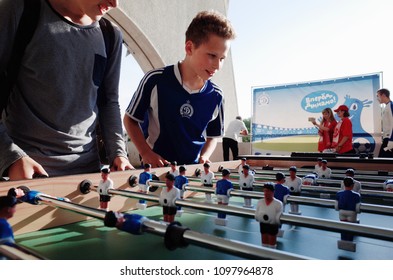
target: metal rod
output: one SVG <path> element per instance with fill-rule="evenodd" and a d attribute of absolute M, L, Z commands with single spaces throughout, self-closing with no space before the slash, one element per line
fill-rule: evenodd
<path fill-rule="evenodd" d="M 319 184 L 340 185 L 344 177 L 344 176 L 339 179 L 327 179 L 323 178 L 316 179 L 316 183 Z M 363 181 L 361 182 L 363 187 L 378 188 L 382 189 L 383 187 L 383 182 L 373 182 Z M 276 180 L 275 175 L 267 175 L 263 176 L 259 175 L 261 176 L 254 176 L 255 180 L 264 181 L 274 181 Z M 231 174 L 230 177 L 231 178 L 239 179 L 239 175 L 235 174 Z M 219 173 L 215 173 L 216 176 L 221 176 L 221 174 Z M 388 178 L 385 177 L 383 181 L 384 181 Z M 286 174 L 284 175 L 288 176 L 290 175 Z M 358 179 L 359 179 L 357 175 L 356 177 Z"/>
<path fill-rule="evenodd" d="M 188 243 L 206 248 L 212 249 L 241 257 L 257 259 L 271 259 L 300 260 L 311 259 L 311 258 L 304 256 L 287 252 L 262 247 L 238 241 L 223 238 L 191 230 L 186 230 L 183 235 L 183 237 Z M 164 236 L 167 228 L 167 224 L 151 220 L 144 221 L 144 231 L 160 236 Z"/>
<path fill-rule="evenodd" d="M 264 248 L 238 241 L 226 239 L 205 234 L 190 230 L 187 230 L 183 237 L 188 243 L 197 245 L 208 248 L 213 248 L 219 251 L 232 254 L 232 255 L 256 259 L 275 259 L 273 258 L 282 259 L 311 259 L 311 258 L 304 256 L 281 251 L 279 252 L 274 252 L 277 251 L 268 248 Z M 39 193 L 38 196 L 39 203 L 54 207 L 56 207 L 103 220 L 105 217 L 106 211 L 97 209 L 61 200 L 45 194 Z M 143 223 L 143 231 L 162 236 L 164 236 L 168 225 L 163 223 L 150 220 L 145 220 Z M 119 191 L 110 190 L 111 194 L 119 193 Z M 146 199 L 146 195 L 140 194 Z M 126 191 L 120 191 L 121 194 Z M 150 195 L 149 198 L 153 199 Z"/>
<path fill-rule="evenodd" d="M 0 256 L 4 256 L 6 259 L 13 260 L 44 260 L 47 259 L 30 250 L 21 246 L 16 244 L 8 245 L 2 244 L 4 245 L 0 245 Z"/>
<path fill-rule="evenodd" d="M 290 196 L 287 198 L 287 202 L 295 202 L 301 204 L 326 207 L 330 208 L 334 208 L 335 203 L 334 200 L 328 199 L 323 199 L 313 198 L 301 196 Z M 362 212 L 380 214 L 393 216 L 393 207 L 387 206 L 369 204 L 361 203 L 360 208 Z M 232 190 L 230 193 L 230 196 L 234 196 L 246 198 L 260 199 L 264 198 L 264 194 L 260 192 L 236 190 Z M 213 193 L 216 191 L 210 187 L 205 187 L 193 185 L 185 186 L 185 190 L 190 191 L 200 192 L 207 193 Z M 152 186 L 161 186 L 165 185 L 165 183 L 157 181 L 151 181 L 150 184 Z M 335 188 L 333 191 L 331 187 L 324 187 L 328 190 L 337 193 L 340 189 Z M 315 187 L 309 188 L 307 184 L 304 188 L 314 190 L 314 188 Z M 316 185 L 315 190 L 321 187 L 317 186 Z M 391 194 L 393 198 L 393 192 L 388 194 Z M 365 190 L 361 193 L 368 191 Z M 383 191 L 378 193 L 384 193 Z M 377 191 L 373 191 L 374 193 Z"/>
<path fill-rule="evenodd" d="M 309 228 L 322 229 L 327 231 L 342 232 L 350 232 L 360 236 L 364 236 L 384 240 L 393 241 L 393 230 L 391 229 L 356 224 L 356 226 L 351 223 L 314 218 L 307 217 L 303 216 L 299 217 L 295 215 L 283 213 L 280 219 L 281 223 L 287 223 L 309 227 Z M 176 200 L 176 206 L 180 206 L 189 207 L 201 210 L 216 212 L 224 212 L 230 215 L 252 218 L 255 218 L 255 210 L 225 205 L 217 205 L 205 203 L 194 202 L 187 200 Z M 126 196 L 126 197 L 158 202 L 159 198 L 155 196 L 123 190 L 109 190 L 108 194 L 117 194 Z M 328 223 L 324 222 L 328 221 Z"/>

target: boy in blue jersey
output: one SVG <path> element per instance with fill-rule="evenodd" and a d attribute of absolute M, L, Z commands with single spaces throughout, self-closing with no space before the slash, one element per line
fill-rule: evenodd
<path fill-rule="evenodd" d="M 359 193 L 353 191 L 354 183 L 353 178 L 349 177 L 345 177 L 343 181 L 345 189 L 337 192 L 336 196 L 335 205 L 335 209 L 339 211 L 339 217 L 340 221 L 346 222 L 357 223 L 357 213 L 360 213 L 360 209 L 361 197 Z M 346 250 L 355 251 L 356 247 L 353 241 L 353 234 L 343 233 L 341 235 L 341 239 L 338 243 L 338 248 Z"/>
<path fill-rule="evenodd" d="M 233 188 L 233 184 L 232 183 L 229 179 L 230 175 L 230 171 L 227 169 L 223 169 L 222 172 L 222 179 L 217 181 L 216 184 L 216 188 L 215 192 L 217 199 L 218 204 L 227 205 L 229 204 L 230 192 Z M 219 212 L 215 222 L 218 225 L 226 225 L 227 221 L 226 217 L 226 213 L 222 212 Z"/>
<path fill-rule="evenodd" d="M 9 219 L 15 215 L 16 209 L 17 200 L 15 197 L 11 196 L 1 196 L 0 199 L 0 245 L 3 244 L 11 244 L 15 243 L 14 238 L 13 231 L 11 226 L 8 222 L 8 218 Z"/>
<path fill-rule="evenodd" d="M 223 95 L 221 89 L 210 80 L 222 66 L 230 47 L 230 42 L 235 36 L 234 31 L 229 21 L 219 13 L 203 11 L 197 14 L 186 31 L 185 50 L 186 54 L 184 60 L 176 64 L 150 71 L 144 76 L 127 109 L 124 119 L 124 125 L 131 139 L 134 143 L 143 161 L 151 163 L 153 167 L 161 167 L 174 160 L 181 164 L 189 164 L 209 162 L 209 157 L 216 147 L 217 139 L 223 135 L 224 121 Z M 147 139 L 140 126 L 148 115 Z"/>
<path fill-rule="evenodd" d="M 139 176 L 139 182 L 138 180 L 139 188 L 140 188 L 139 191 L 140 192 L 147 194 L 149 189 L 149 183 L 152 179 L 151 169 L 151 165 L 147 163 L 145 164 L 144 165 L 144 172 L 142 172 Z M 145 200 L 141 199 L 137 205 L 138 209 L 145 209 L 147 205 Z"/>

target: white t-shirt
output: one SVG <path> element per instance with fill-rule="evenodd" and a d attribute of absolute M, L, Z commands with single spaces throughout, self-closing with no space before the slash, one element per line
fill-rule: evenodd
<path fill-rule="evenodd" d="M 240 131 L 245 130 L 246 130 L 248 134 L 248 131 L 243 121 L 241 120 L 236 119 L 232 121 L 231 121 L 228 126 L 225 132 L 224 136 L 225 138 L 229 138 L 234 140 L 237 141 L 237 138 L 240 133 Z"/>
<path fill-rule="evenodd" d="M 327 167 L 324 171 L 322 168 L 317 171 L 318 173 L 318 178 L 325 178 L 327 179 L 331 177 L 331 169 Z"/>
<path fill-rule="evenodd" d="M 175 203 L 176 199 L 180 199 L 180 190 L 175 187 L 173 187 L 169 192 L 167 187 L 166 187 L 164 188 L 163 188 L 160 194 L 159 202 L 161 206 L 176 206 L 176 204 Z"/>
<path fill-rule="evenodd" d="M 393 127 L 393 114 L 391 108 L 391 102 L 387 103 L 382 113 L 382 138 L 390 138 L 392 133 Z"/>
<path fill-rule="evenodd" d="M 268 205 L 266 204 L 265 199 L 260 199 L 258 202 L 255 213 L 255 219 L 259 222 L 261 222 L 271 224 L 280 224 L 280 217 L 283 211 L 283 207 L 282 202 L 274 198 L 272 202 Z"/>
<path fill-rule="evenodd" d="M 247 178 L 246 176 L 245 178 L 245 174 L 241 173 L 239 175 L 239 183 L 240 189 L 247 188 L 252 188 L 253 186 L 254 180 L 254 176 L 252 174 L 248 174 Z"/>
<path fill-rule="evenodd" d="M 296 176 L 292 181 L 291 177 L 287 177 L 286 182 L 285 180 L 285 185 L 289 188 L 290 192 L 301 192 L 301 189 L 302 181 L 300 177 Z"/>
<path fill-rule="evenodd" d="M 113 189 L 113 182 L 112 180 L 108 178 L 106 181 L 100 180 L 97 190 L 100 195 L 109 195 L 108 192 L 109 189 Z"/>
<path fill-rule="evenodd" d="M 209 171 L 206 175 L 205 171 L 202 171 L 200 178 L 201 179 L 201 183 L 204 184 L 211 184 L 211 185 L 213 184 L 214 174 L 212 171 Z"/>

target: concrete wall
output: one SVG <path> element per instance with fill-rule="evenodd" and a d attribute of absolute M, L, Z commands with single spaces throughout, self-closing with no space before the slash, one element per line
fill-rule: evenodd
<path fill-rule="evenodd" d="M 120 1 L 120 7 L 109 12 L 107 16 L 110 20 L 114 22 L 122 29 L 124 40 L 127 45 L 129 50 L 144 72 L 166 65 L 176 63 L 180 60 L 184 59 L 185 55 L 184 45 L 185 41 L 185 32 L 189 24 L 193 18 L 199 11 L 208 10 L 215 10 L 225 15 L 227 14 L 229 0 L 146 0 L 142 1 L 134 0 L 128 0 L 126 1 Z M 221 71 L 217 73 L 213 80 L 223 89 L 225 100 L 225 115 L 226 125 L 238 115 L 238 109 L 231 52 L 230 51 Z M 132 144 L 129 144 L 130 161 L 136 166 L 139 162 L 139 158 Z M 215 161 L 222 161 L 222 155 L 221 143 L 220 142 L 212 158 Z"/>

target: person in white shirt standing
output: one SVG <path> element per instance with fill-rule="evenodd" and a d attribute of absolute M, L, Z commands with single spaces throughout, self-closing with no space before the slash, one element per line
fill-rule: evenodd
<path fill-rule="evenodd" d="M 242 120 L 241 116 L 237 116 L 235 120 L 231 121 L 228 126 L 223 137 L 222 146 L 223 144 L 223 155 L 224 161 L 229 161 L 229 150 L 231 150 L 233 158 L 233 160 L 236 160 L 238 156 L 238 135 L 248 135 L 248 131 L 243 121 Z"/>
<path fill-rule="evenodd" d="M 380 104 L 387 104 L 383 110 L 382 115 L 382 144 L 379 153 L 378 157 L 389 158 L 393 158 L 393 137 L 392 133 L 393 129 L 393 105 L 390 99 L 390 90 L 382 88 L 377 91 L 377 98 Z"/>

